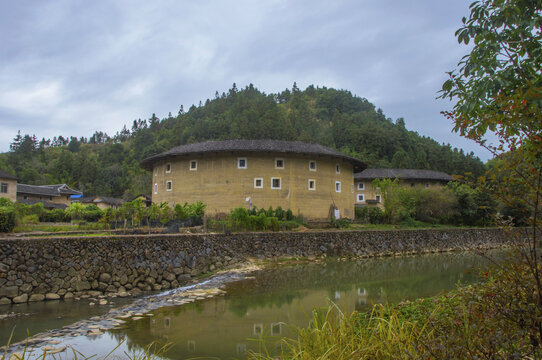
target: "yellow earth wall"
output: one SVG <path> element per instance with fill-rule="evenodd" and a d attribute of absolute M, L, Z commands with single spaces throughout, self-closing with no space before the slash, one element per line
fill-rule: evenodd
<path fill-rule="evenodd" d="M 339 209 L 341 217 L 354 218 L 354 204 L 352 200 L 354 188 L 353 179 L 353 167 L 351 163 L 339 158 L 296 155 L 250 154 L 221 153 L 176 158 L 153 164 L 152 201 L 156 203 L 167 202 L 171 205 L 180 203 L 201 201 L 207 205 L 206 213 L 210 215 L 217 213 L 227 213 L 235 207 L 249 208 L 249 203 L 258 208 L 264 208 L 281 206 L 285 210 L 290 209 L 296 214 L 301 213 L 308 219 L 328 219 L 332 203 Z M 281 189 L 271 189 L 271 177 L 281 178 Z M 246 169 L 238 169 L 238 158 L 246 158 L 247 164 Z M 255 188 L 255 178 L 263 178 L 263 188 Z M 275 165 L 276 159 L 283 159 L 284 169 L 278 169 Z M 191 160 L 197 160 L 197 170 L 189 170 Z M 316 161 L 316 171 L 309 170 L 309 161 Z M 309 190 L 309 179 L 315 180 L 315 190 Z M 341 192 L 335 192 L 335 181 L 341 182 Z M 166 190 L 167 181 L 173 182 L 171 191 Z M 172 171 L 166 173 L 166 166 L 169 162 Z M 340 165 L 340 173 L 336 173 L 336 165 Z"/>
<path fill-rule="evenodd" d="M 0 183 L 8 184 L 7 185 L 7 192 L 5 193 L 0 192 L 0 197 L 2 197 L 7 198 L 13 202 L 16 202 L 17 181 L 13 179 L 10 179 L 0 178 Z"/>

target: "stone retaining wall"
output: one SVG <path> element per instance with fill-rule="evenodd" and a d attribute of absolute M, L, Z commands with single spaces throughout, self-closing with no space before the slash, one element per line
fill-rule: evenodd
<path fill-rule="evenodd" d="M 293 233 L 262 233 L 178 235 L 152 235 L 0 240 L 0 304 L 19 303 L 86 296 L 115 295 L 125 296 L 143 291 L 162 290 L 177 287 L 188 282 L 195 276 L 242 262 L 250 258 L 304 257 L 333 256 L 360 257 L 381 256 L 498 247 L 504 245 L 505 241 L 498 229 L 455 229 L 451 230 L 351 231 L 336 231 Z"/>

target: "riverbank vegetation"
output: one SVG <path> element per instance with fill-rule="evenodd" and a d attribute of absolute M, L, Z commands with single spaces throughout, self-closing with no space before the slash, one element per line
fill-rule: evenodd
<path fill-rule="evenodd" d="M 536 325 L 542 313 L 537 303 L 537 295 L 531 291 L 537 287 L 529 263 L 513 261 L 499 267 L 495 267 L 481 274 L 481 282 L 432 297 L 393 305 L 376 305 L 368 312 L 355 312 L 345 315 L 333 304 L 327 309 L 316 309 L 312 312 L 311 325 L 306 328 L 293 327 L 296 338 L 285 338 L 279 341 L 281 349 L 280 358 L 284 360 L 293 359 L 484 359 L 539 358 L 542 354 L 540 346 L 540 332 Z M 275 349 L 277 345 L 263 339 L 260 354 L 251 353 L 249 359 L 276 359 L 278 355 L 265 349 Z"/>

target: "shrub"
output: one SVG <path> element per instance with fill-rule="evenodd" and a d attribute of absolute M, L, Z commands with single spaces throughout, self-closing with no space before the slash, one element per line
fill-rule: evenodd
<path fill-rule="evenodd" d="M 85 206 L 82 213 L 82 217 L 85 221 L 90 222 L 95 222 L 99 221 L 102 217 L 104 212 L 100 209 L 94 204 L 90 204 L 90 205 Z"/>
<path fill-rule="evenodd" d="M 365 206 L 361 207 L 355 207 L 355 216 L 356 222 L 364 224 L 380 224 L 385 223 L 386 217 L 385 219 L 384 213 L 381 208 L 374 206 Z"/>
<path fill-rule="evenodd" d="M 9 199 L 8 198 L 0 197 L 0 207 L 8 207 L 13 206 L 13 202 Z"/>
<path fill-rule="evenodd" d="M 39 219 L 37 215 L 33 214 L 29 215 L 27 215 L 23 216 L 20 222 L 23 224 L 37 224 L 39 223 Z"/>
<path fill-rule="evenodd" d="M 286 221 L 293 221 L 295 218 L 291 209 L 288 209 L 285 214 Z"/>
<path fill-rule="evenodd" d="M 69 220 L 69 217 L 64 213 L 66 212 L 62 209 L 54 209 L 50 210 L 45 210 L 40 219 L 41 222 L 64 222 Z"/>
<path fill-rule="evenodd" d="M 280 221 L 286 220 L 285 219 L 285 212 L 282 208 L 281 206 L 278 206 L 275 211 L 274 216 Z"/>
<path fill-rule="evenodd" d="M 242 207 L 237 207 L 239 208 L 232 209 L 228 218 L 228 226 L 233 230 L 251 230 L 249 231 L 267 230 L 278 231 L 281 227 L 280 223 L 277 217 L 273 216 L 267 216 L 268 210 L 261 209 L 257 211 L 255 209 L 250 211 Z M 256 213 L 256 216 L 251 214 Z"/>
<path fill-rule="evenodd" d="M 11 206 L 0 206 L 0 232 L 10 232 L 14 229 L 15 225 L 15 211 L 13 207 Z"/>

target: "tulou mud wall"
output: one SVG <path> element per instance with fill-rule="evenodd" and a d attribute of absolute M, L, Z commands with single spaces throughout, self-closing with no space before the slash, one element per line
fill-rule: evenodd
<path fill-rule="evenodd" d="M 265 259 L 281 257 L 317 257 L 322 256 L 367 257 L 501 247 L 506 241 L 498 229 L 454 229 L 450 230 L 353 231 L 285 233 L 203 234 L 195 235 L 153 235 L 32 239 L 10 239 L 0 240 L 0 304 L 22 303 L 32 301 L 66 299 L 83 296 L 112 295 L 126 296 L 144 291 L 171 289 L 187 283 L 195 276 L 246 261 L 251 258 Z"/>

